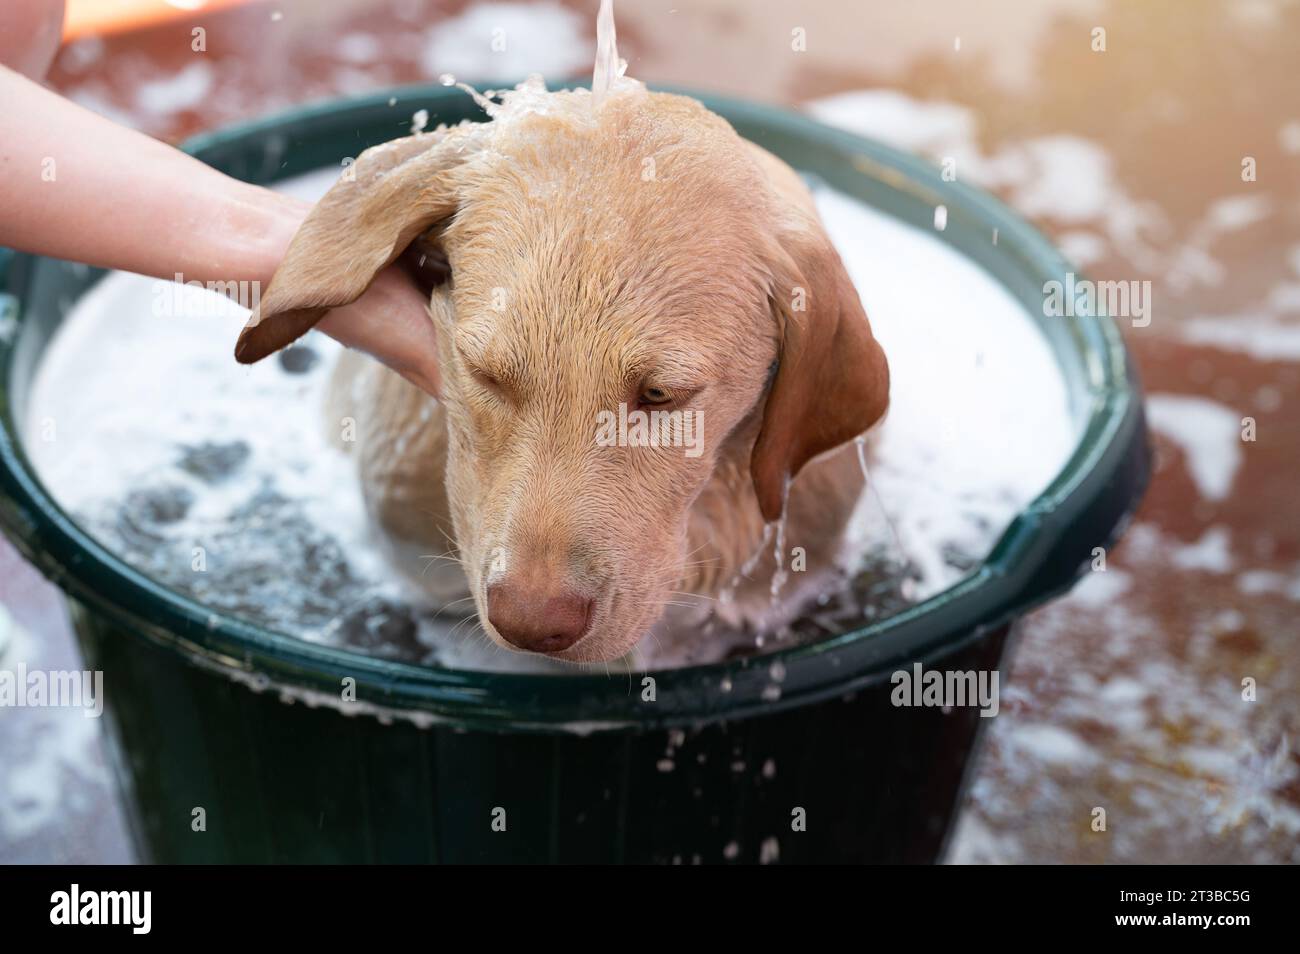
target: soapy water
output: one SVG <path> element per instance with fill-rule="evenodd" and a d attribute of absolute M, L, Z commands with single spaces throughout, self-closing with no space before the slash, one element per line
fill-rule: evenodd
<path fill-rule="evenodd" d="M 159 582 L 208 606 L 292 636 L 397 660 L 456 668 L 569 673 L 568 665 L 502 650 L 482 635 L 469 600 L 438 607 L 390 565 L 367 523 L 353 462 L 327 439 L 323 396 L 340 346 L 318 333 L 252 368 L 234 363 L 228 344 L 248 312 L 219 294 L 196 289 L 178 302 L 167 283 L 113 272 L 76 303 L 46 351 L 31 394 L 24 441 L 41 478 L 61 505 L 112 551 Z M 953 585 L 981 561 L 1010 521 L 1060 470 L 1077 439 L 1064 384 L 1044 339 L 1009 293 L 973 263 L 929 235 L 826 188 L 813 188 L 820 211 L 853 279 L 891 365 L 892 405 L 875 438 L 867 488 L 849 529 L 851 559 L 839 580 L 792 623 L 773 632 L 753 632 L 710 619 L 690 638 L 644 639 L 627 665 L 651 669 L 716 661 L 823 639 L 872 623 Z M 779 595 L 793 570 L 780 525 L 766 535 L 758 552 L 778 552 L 772 592 Z M 281 184 L 282 190 L 311 200 L 324 193 L 338 173 L 324 170 Z"/>

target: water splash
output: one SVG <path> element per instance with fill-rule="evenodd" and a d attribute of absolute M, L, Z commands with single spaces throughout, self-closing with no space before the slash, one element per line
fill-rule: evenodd
<path fill-rule="evenodd" d="M 492 100 L 490 90 L 485 94 L 478 91 L 466 83 L 453 80 L 453 85 L 470 95 L 478 106 L 489 116 L 495 119 L 500 109 L 499 105 Z"/>
<path fill-rule="evenodd" d="M 563 115 L 578 123 L 599 123 L 600 109 L 612 96 L 645 91 L 644 84 L 626 76 L 627 64 L 618 54 L 612 0 L 602 0 L 597 19 L 597 48 L 591 89 L 548 90 L 543 76 L 536 72 L 512 89 L 487 89 L 479 91 L 450 73 L 439 74 L 438 81 L 445 86 L 453 86 L 466 92 L 494 122 L 490 126 L 510 126 L 515 121 L 531 115 Z M 479 134 L 489 141 L 495 132 L 486 130 Z"/>
<path fill-rule="evenodd" d="M 765 522 L 761 539 L 754 551 L 747 559 L 732 580 L 732 586 L 738 585 L 743 579 L 748 579 L 756 568 L 772 538 L 773 525 Z"/>
<path fill-rule="evenodd" d="M 786 513 L 784 509 L 776 523 L 774 552 L 775 568 L 771 578 L 770 593 L 774 605 L 778 599 L 778 595 L 788 579 L 788 573 L 785 567 L 784 559 L 786 527 Z"/>
<path fill-rule="evenodd" d="M 612 0 L 601 0 L 597 21 L 597 48 L 592 80 L 592 111 L 599 110 L 608 92 L 617 86 L 627 70 L 627 63 L 618 56 L 616 32 Z"/>
<path fill-rule="evenodd" d="M 864 480 L 864 493 L 869 493 L 875 498 L 877 505 L 892 538 L 900 565 L 906 566 L 909 562 L 908 553 L 894 520 L 884 505 L 875 484 L 872 480 L 867 461 L 866 450 L 867 440 L 865 436 L 860 436 L 855 439 L 857 457 Z"/>

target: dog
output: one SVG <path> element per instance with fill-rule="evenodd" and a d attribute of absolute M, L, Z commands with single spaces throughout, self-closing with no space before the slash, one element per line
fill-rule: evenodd
<path fill-rule="evenodd" d="M 792 616 L 839 561 L 843 532 L 864 485 L 854 441 L 879 422 L 889 403 L 889 370 L 858 296 L 798 174 L 693 99 L 628 85 L 596 102 L 587 90 L 547 92 L 532 80 L 491 104 L 492 120 L 441 127 L 366 150 L 306 218 L 236 347 L 239 361 L 254 362 L 299 337 L 331 309 L 357 300 L 377 274 L 413 246 L 444 261 L 448 279 L 430 293 L 443 386 L 436 399 L 372 360 L 345 354 L 331 384 L 329 419 L 355 421 L 355 452 L 370 518 L 409 570 L 418 555 L 450 551 L 458 560 L 418 579 L 441 598 L 468 591 L 489 638 L 502 646 L 580 664 L 623 658 L 646 632 L 695 627 L 710 611 L 739 623 Z M 678 435 L 685 420 L 703 437 L 689 446 L 598 438 L 611 422 L 652 419 L 656 411 Z"/>

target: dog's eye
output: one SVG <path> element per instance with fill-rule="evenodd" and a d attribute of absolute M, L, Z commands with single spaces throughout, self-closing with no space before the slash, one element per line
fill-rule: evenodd
<path fill-rule="evenodd" d="M 651 386 L 647 386 L 642 389 L 638 397 L 638 403 L 642 406 L 655 406 L 668 404 L 673 400 L 673 396 L 666 390 L 662 388 Z"/>
<path fill-rule="evenodd" d="M 478 368 L 471 369 L 471 374 L 475 381 L 482 386 L 495 394 L 504 398 L 507 394 L 506 388 L 497 377 Z"/>

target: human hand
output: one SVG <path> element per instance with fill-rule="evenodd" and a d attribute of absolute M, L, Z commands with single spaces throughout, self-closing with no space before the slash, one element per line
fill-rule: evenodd
<path fill-rule="evenodd" d="M 0 246 L 169 280 L 194 281 L 225 288 L 252 281 L 266 288 L 312 204 L 230 178 L 176 149 L 76 105 L 15 72 L 0 65 L 0 96 L 10 108 L 0 113 L 0 163 L 8 172 L 0 181 Z M 331 311 L 320 323 L 321 329 L 347 346 L 365 351 L 436 397 L 439 385 L 434 330 L 426 299 L 412 279 L 396 265 L 382 271 L 367 292 L 352 304 Z"/>
<path fill-rule="evenodd" d="M 440 377 L 437 359 L 435 330 L 428 308 L 428 300 L 399 266 L 393 265 L 381 272 L 367 291 L 352 304 L 331 310 L 316 327 L 346 346 L 362 351 L 381 361 L 413 384 L 436 397 L 440 396 Z"/>

